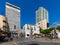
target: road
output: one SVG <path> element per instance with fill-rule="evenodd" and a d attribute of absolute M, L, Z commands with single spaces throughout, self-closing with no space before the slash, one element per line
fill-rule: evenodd
<path fill-rule="evenodd" d="M 34 38 L 36 39 L 32 38 L 19 38 L 19 39 L 11 41 L 7 41 L 7 42 L 0 43 L 0 45 L 60 45 L 60 40 L 51 40 L 43 38 Z"/>
<path fill-rule="evenodd" d="M 29 39 L 21 39 L 17 41 L 17 45 L 60 45 L 60 42 L 55 40 L 51 41 L 53 40 L 46 40 L 38 38 L 39 39 L 35 39 L 31 38 L 33 39 L 27 38 Z M 55 41 L 55 42 L 54 43 L 54 41 Z"/>
<path fill-rule="evenodd" d="M 26 42 L 20 43 L 17 45 L 60 45 L 60 43 L 52 43 L 42 42 L 30 41 L 32 42 Z"/>
<path fill-rule="evenodd" d="M 0 41 L 0 45 L 17 45 L 17 44 L 15 40 L 10 41 L 4 40 L 5 41 Z"/>

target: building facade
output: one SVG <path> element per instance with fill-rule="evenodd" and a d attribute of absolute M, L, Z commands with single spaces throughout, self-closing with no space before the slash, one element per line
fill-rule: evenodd
<path fill-rule="evenodd" d="M 27 37 L 31 37 L 31 35 L 38 34 L 40 34 L 39 29 L 39 27 L 34 25 L 29 24 L 25 24 L 23 27 L 24 33 L 26 38 Z"/>
<path fill-rule="evenodd" d="M 45 20 L 47 19 L 43 20 L 36 24 L 37 26 L 41 26 L 39 27 L 43 29 L 43 30 L 48 28 L 47 25 L 47 20 Z"/>
<path fill-rule="evenodd" d="M 6 3 L 6 15 L 9 26 L 11 32 L 15 33 L 19 33 L 17 32 L 20 31 L 20 8 L 7 2 Z"/>
<path fill-rule="evenodd" d="M 49 21 L 48 20 L 48 12 L 45 8 L 41 7 L 39 7 L 39 8 L 36 12 L 36 25 L 38 25 L 43 29 L 47 29 L 47 25 Z"/>
<path fill-rule="evenodd" d="M 9 30 L 9 28 L 7 20 L 5 16 L 0 15 L 0 30 L 4 32 L 4 31 L 8 32 Z"/>

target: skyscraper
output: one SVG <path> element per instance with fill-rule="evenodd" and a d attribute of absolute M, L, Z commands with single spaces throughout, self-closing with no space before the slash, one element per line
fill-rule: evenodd
<path fill-rule="evenodd" d="M 11 32 L 15 33 L 19 32 L 17 31 L 20 30 L 20 8 L 7 2 L 6 3 L 6 15 L 9 26 Z"/>
<path fill-rule="evenodd" d="M 47 29 L 47 23 L 49 22 L 48 19 L 48 11 L 43 7 L 39 7 L 39 8 L 36 12 L 36 24 L 37 24 L 43 29 Z"/>

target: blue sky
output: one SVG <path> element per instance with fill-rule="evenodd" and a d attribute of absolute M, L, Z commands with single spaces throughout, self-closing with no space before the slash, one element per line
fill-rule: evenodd
<path fill-rule="evenodd" d="M 15 5 L 21 8 L 21 26 L 22 26 L 27 23 L 30 24 L 35 24 L 36 23 L 35 18 L 35 12 L 39 7 L 43 7 L 47 9 L 49 13 L 49 20 L 50 24 L 52 24 L 56 22 L 60 23 L 60 0 L 5 0 L 7 1 L 3 0 L 0 0 L 0 14 L 5 15 L 5 3 L 6 1 Z"/>

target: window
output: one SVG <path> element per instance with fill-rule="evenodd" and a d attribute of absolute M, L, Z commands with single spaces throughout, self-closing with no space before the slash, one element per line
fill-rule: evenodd
<path fill-rule="evenodd" d="M 27 29 L 29 29 L 29 26 L 27 24 Z"/>
<path fill-rule="evenodd" d="M 29 29 L 29 27 L 26 28 Z"/>
<path fill-rule="evenodd" d="M 6 26 L 3 26 L 3 28 L 6 28 Z"/>
<path fill-rule="evenodd" d="M 40 23 L 37 24 L 40 25 Z"/>
<path fill-rule="evenodd" d="M 37 18 L 37 22 L 39 22 L 39 18 Z"/>
<path fill-rule="evenodd" d="M 30 29 L 33 30 L 32 26 Z"/>
<path fill-rule="evenodd" d="M 14 29 L 16 29 L 16 25 L 14 25 Z"/>
<path fill-rule="evenodd" d="M 29 34 L 26 35 L 29 36 Z"/>
<path fill-rule="evenodd" d="M 3 20 L 4 23 L 7 23 L 5 22 L 7 21 Z"/>
<path fill-rule="evenodd" d="M 7 26 L 3 26 L 3 30 L 6 30 L 7 28 Z"/>

